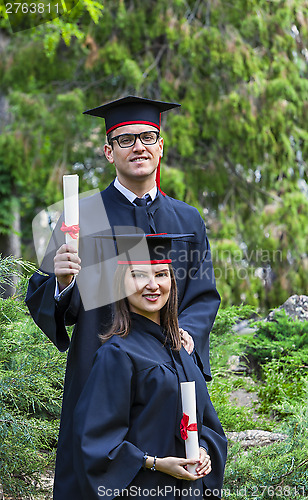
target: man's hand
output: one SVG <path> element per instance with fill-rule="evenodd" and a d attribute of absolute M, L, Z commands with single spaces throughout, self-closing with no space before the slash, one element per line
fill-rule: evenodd
<path fill-rule="evenodd" d="M 74 276 L 78 275 L 81 268 L 80 264 L 81 262 L 76 250 L 71 246 L 67 244 L 63 244 L 58 250 L 54 258 L 54 272 L 56 276 L 58 283 L 60 292 L 66 288 L 71 282 Z"/>
<path fill-rule="evenodd" d="M 181 337 L 181 341 L 183 346 L 190 355 L 193 351 L 194 347 L 194 343 L 193 339 L 188 332 L 181 328 L 179 328 L 179 330 Z"/>

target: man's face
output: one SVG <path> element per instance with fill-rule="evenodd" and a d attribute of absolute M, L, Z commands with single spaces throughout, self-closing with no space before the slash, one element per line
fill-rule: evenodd
<path fill-rule="evenodd" d="M 156 171 L 163 149 L 163 139 L 159 138 L 155 144 L 151 145 L 144 145 L 138 137 L 133 146 L 126 148 L 121 148 L 116 141 L 112 141 L 112 146 L 107 144 L 104 149 L 107 160 L 111 163 L 115 164 L 116 171 L 119 181 L 125 186 L 126 184 L 131 185 L 131 183 L 153 178 L 153 185 L 155 179 Z M 119 127 L 112 132 L 111 137 L 117 136 L 121 134 L 130 133 L 139 133 L 147 131 L 157 131 L 156 127 L 142 124 L 135 124 L 133 125 L 127 125 Z"/>

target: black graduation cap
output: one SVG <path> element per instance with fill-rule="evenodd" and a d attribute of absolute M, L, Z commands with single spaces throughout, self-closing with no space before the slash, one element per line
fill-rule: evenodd
<path fill-rule="evenodd" d="M 119 257 L 118 264 L 156 264 L 171 263 L 171 246 L 173 240 L 183 240 L 192 238 L 194 234 L 175 234 L 159 233 L 153 234 L 134 233 L 130 234 L 118 234 L 114 235 L 106 234 L 96 237 L 107 238 L 113 238 L 116 243 L 117 249 L 117 253 Z"/>
<path fill-rule="evenodd" d="M 153 126 L 160 130 L 160 114 L 163 112 L 180 106 L 180 104 L 153 100 L 136 96 L 130 95 L 89 110 L 88 110 L 83 113 L 103 118 L 105 119 L 106 129 L 106 135 L 119 126 L 141 123 Z"/>

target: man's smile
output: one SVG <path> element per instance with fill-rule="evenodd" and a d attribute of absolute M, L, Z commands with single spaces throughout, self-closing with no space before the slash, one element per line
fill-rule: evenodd
<path fill-rule="evenodd" d="M 148 160 L 148 157 L 144 156 L 137 156 L 139 157 L 135 157 L 130 160 L 132 162 L 140 162 Z"/>

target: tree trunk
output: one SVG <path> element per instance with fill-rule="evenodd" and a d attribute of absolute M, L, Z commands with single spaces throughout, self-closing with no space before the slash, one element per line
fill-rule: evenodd
<path fill-rule="evenodd" d="M 13 213 L 14 219 L 12 229 L 10 233 L 4 235 L 0 235 L 0 253 L 3 256 L 7 256 L 12 255 L 16 257 L 21 257 L 21 230 L 19 201 L 16 197 L 12 197 L 11 202 L 11 209 Z M 1 285 L 0 292 L 0 297 L 5 298 L 9 297 L 15 293 L 17 281 L 16 277 L 12 274 L 11 279 L 14 286 L 6 285 L 7 284 Z"/>
<path fill-rule="evenodd" d="M 13 224 L 9 234 L 0 234 L 0 255 L 5 256 L 12 255 L 16 257 L 21 257 L 21 231 L 19 199 L 12 193 L 11 200 L 11 212 L 13 215 Z M 5 126 L 10 122 L 9 106 L 7 97 L 0 93 L 0 133 Z M 0 297 L 5 298 L 12 295 L 15 291 L 15 286 L 4 285 L 0 284 Z M 4 52 L 10 39 L 1 33 L 0 34 L 0 53 Z M 12 283 L 16 285 L 16 277 L 12 275 L 11 277 Z M 0 500 L 1 500 L 1 491 L 0 493 Z"/>
<path fill-rule="evenodd" d="M 3 488 L 1 482 L 0 484 L 0 500 L 5 500 L 3 494 Z"/>

